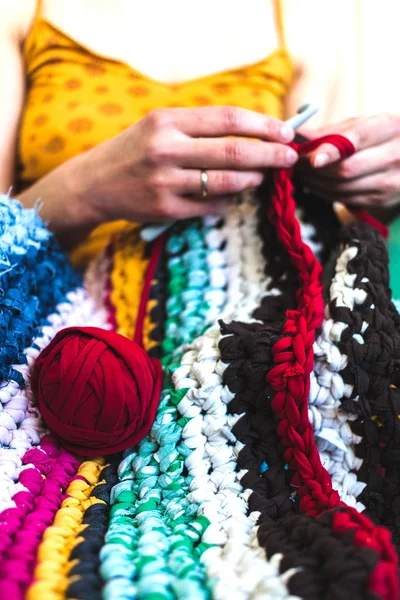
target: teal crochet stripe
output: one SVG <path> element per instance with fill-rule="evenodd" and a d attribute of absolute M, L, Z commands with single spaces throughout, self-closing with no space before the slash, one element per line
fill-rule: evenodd
<path fill-rule="evenodd" d="M 148 600 L 167 600 L 178 597 L 204 600 L 210 596 L 210 585 L 205 568 L 199 558 L 210 545 L 201 542 L 202 535 L 209 524 L 208 519 L 198 513 L 198 506 L 188 501 L 191 479 L 186 473 L 185 460 L 193 451 L 183 440 L 183 429 L 190 419 L 180 417 L 177 406 L 187 392 L 187 388 L 175 391 L 170 375 L 178 364 L 183 351 L 183 345 L 191 341 L 207 327 L 209 307 L 206 299 L 209 288 L 209 269 L 207 258 L 210 252 L 205 239 L 210 230 L 200 222 L 194 222 L 189 226 L 176 225 L 167 243 L 168 264 L 168 289 L 166 335 L 162 345 L 165 383 L 161 401 L 155 422 L 148 437 L 142 442 L 137 450 L 126 455 L 119 468 L 120 482 L 113 488 L 111 496 L 111 518 L 105 545 L 101 551 L 101 573 L 106 584 L 103 593 L 105 600 L 144 598 Z"/>
<path fill-rule="evenodd" d="M 202 228 L 196 223 L 186 229 L 181 226 L 174 231 L 167 244 L 167 251 L 170 256 L 168 263 L 169 282 L 167 288 L 167 294 L 168 298 L 166 303 L 167 317 L 165 325 L 165 338 L 162 343 L 163 359 L 163 365 L 170 367 L 171 362 L 177 361 L 181 354 L 181 346 L 190 342 L 204 331 L 208 324 L 206 320 L 209 307 L 206 297 L 209 290 L 209 267 L 207 261 L 210 250 L 206 247 L 204 239 L 208 232 L 208 228 Z"/>
<path fill-rule="evenodd" d="M 66 293 L 80 284 L 80 279 L 70 266 L 55 240 L 39 217 L 35 209 L 25 210 L 19 203 L 4 195 L 0 195 L 0 381 L 16 381 L 20 386 L 24 385 L 23 377 L 12 365 L 27 363 L 23 351 L 35 336 L 40 326 L 46 323 L 46 316 L 52 313 L 57 304 L 66 300 Z"/>

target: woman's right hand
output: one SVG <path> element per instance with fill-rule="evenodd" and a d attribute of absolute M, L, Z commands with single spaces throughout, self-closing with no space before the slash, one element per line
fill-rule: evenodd
<path fill-rule="evenodd" d="M 95 224 L 111 220 L 122 219 L 139 222 L 158 221 L 186 218 L 220 212 L 232 194 L 256 187 L 262 182 L 265 169 L 269 167 L 290 167 L 297 161 L 297 153 L 285 145 L 293 139 L 293 131 L 285 126 L 283 122 L 267 116 L 240 108 L 219 106 L 198 108 L 175 108 L 154 110 L 142 120 L 118 135 L 75 159 L 74 175 L 76 195 L 82 211 L 89 211 L 87 218 Z M 201 198 L 201 169 L 208 169 L 208 195 L 206 199 Z"/>

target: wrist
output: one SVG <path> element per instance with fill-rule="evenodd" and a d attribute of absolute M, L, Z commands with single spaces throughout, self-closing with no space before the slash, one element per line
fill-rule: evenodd
<path fill-rule="evenodd" d="M 90 178 L 84 163 L 79 156 L 62 164 L 16 197 L 25 208 L 33 208 L 39 199 L 40 203 L 40 216 L 50 230 L 54 233 L 65 248 L 69 249 L 86 238 L 90 231 L 103 221 L 90 200 L 95 196 L 91 190 Z"/>
<path fill-rule="evenodd" d="M 67 219 L 68 226 L 74 226 L 80 229 L 86 229 L 89 231 L 100 224 L 103 220 L 94 202 L 95 196 L 93 191 L 94 187 L 94 183 L 92 175 L 92 171 L 86 160 L 86 154 L 76 156 L 60 167 L 63 171 L 63 185 L 65 188 L 65 197 L 68 198 L 68 204 L 66 208 L 68 212 Z"/>

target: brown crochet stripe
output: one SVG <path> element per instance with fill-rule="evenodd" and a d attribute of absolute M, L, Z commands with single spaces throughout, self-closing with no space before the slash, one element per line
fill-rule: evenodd
<path fill-rule="evenodd" d="M 220 342 L 221 360 L 229 365 L 224 373 L 224 382 L 236 396 L 227 407 L 231 414 L 244 414 L 234 427 L 233 432 L 236 437 L 244 446 L 240 452 L 237 461 L 239 470 L 244 469 L 249 470 L 242 480 L 243 487 L 254 491 L 249 500 L 249 511 L 262 511 L 275 519 L 295 509 L 290 497 L 289 475 L 285 468 L 277 432 L 277 423 L 272 411 L 270 403 L 273 393 L 265 386 L 265 376 L 271 356 L 272 345 L 280 335 L 279 329 L 258 324 L 233 323 L 229 324 L 221 323 L 221 332 L 226 336 Z M 263 461 L 270 467 L 262 472 Z"/>
<path fill-rule="evenodd" d="M 261 511 L 259 522 L 259 542 L 269 555 L 282 552 L 284 556 L 280 566 L 282 574 L 288 569 L 301 567 L 298 573 L 288 580 L 289 591 L 304 598 L 346 598 L 350 589 L 352 598 L 367 598 L 372 600 L 375 596 L 367 592 L 368 579 L 377 562 L 376 552 L 353 546 L 351 532 L 344 537 L 333 537 L 330 525 L 330 513 L 318 520 L 296 513 L 293 491 L 289 484 L 291 477 L 282 458 L 283 450 L 278 440 L 277 431 L 278 424 L 271 408 L 273 391 L 265 385 L 265 376 L 272 362 L 271 348 L 280 336 L 285 310 L 290 306 L 294 306 L 297 283 L 289 265 L 282 253 L 276 254 L 278 247 L 273 228 L 264 222 L 262 227 L 265 255 L 268 266 L 268 275 L 272 276 L 271 287 L 278 287 L 282 292 L 281 296 L 266 297 L 253 315 L 263 323 L 221 323 L 221 332 L 227 336 L 220 341 L 221 360 L 229 365 L 224 374 L 224 381 L 236 396 L 228 406 L 231 413 L 246 413 L 235 426 L 233 433 L 244 445 L 238 457 L 238 469 L 249 470 L 242 480 L 243 487 L 254 491 L 249 498 L 249 511 Z M 268 463 L 268 469 L 263 471 L 263 464 Z"/>
<path fill-rule="evenodd" d="M 74 600 L 99 600 L 103 599 L 102 590 L 103 583 L 100 573 L 100 558 L 99 554 L 103 546 L 109 522 L 110 504 L 110 496 L 112 488 L 118 481 L 117 469 L 121 459 L 121 455 L 112 455 L 107 466 L 102 469 L 101 480 L 92 490 L 90 497 L 97 498 L 103 502 L 91 505 L 85 512 L 82 523 L 86 526 L 79 534 L 79 542 L 72 550 L 69 557 L 69 563 L 73 565 L 68 574 L 69 585 L 65 593 L 67 598 L 74 598 Z"/>
<path fill-rule="evenodd" d="M 285 517 L 274 522 L 271 518 L 261 518 L 258 536 L 260 544 L 269 554 L 282 553 L 283 557 L 279 567 L 282 573 L 291 568 L 298 568 L 298 572 L 289 579 L 288 586 L 290 593 L 308 600 L 341 600 L 349 598 L 356 600 L 377 600 L 377 596 L 368 590 L 368 580 L 377 563 L 378 556 L 374 551 L 353 545 L 353 532 L 349 531 L 340 537 L 332 535 L 332 521 L 334 514 L 342 510 L 341 508 L 326 512 L 318 519 L 302 514 L 289 514 Z"/>
<path fill-rule="evenodd" d="M 303 598 L 345 598 L 349 588 L 353 598 L 374 598 L 367 590 L 368 579 L 377 562 L 377 556 L 375 552 L 352 545 L 352 536 L 335 537 L 324 521 L 332 517 L 326 515 L 320 520 L 297 514 L 289 483 L 291 478 L 282 458 L 283 451 L 277 436 L 277 424 L 270 405 L 274 393 L 265 386 L 265 376 L 271 356 L 271 348 L 281 332 L 271 325 L 234 323 L 228 325 L 221 323 L 222 334 L 231 334 L 220 341 L 221 360 L 229 364 L 224 374 L 224 381 L 236 396 L 227 407 L 232 412 L 246 412 L 233 429 L 233 433 L 244 445 L 238 456 L 238 469 L 247 469 L 248 473 L 242 479 L 243 486 L 254 491 L 249 498 L 249 511 L 260 511 L 258 538 L 260 545 L 269 554 L 282 553 L 284 557 L 280 565 L 281 573 L 290 568 L 302 568 L 299 572 L 288 580 L 289 591 Z M 260 472 L 263 460 L 270 466 L 266 472 Z"/>
<path fill-rule="evenodd" d="M 400 383 L 400 318 L 391 301 L 391 294 L 389 286 L 388 257 L 385 245 L 379 234 L 361 222 L 343 230 L 341 236 L 342 244 L 359 248 L 357 256 L 349 262 L 348 269 L 351 274 L 356 274 L 355 287 L 365 290 L 367 297 L 363 304 L 355 306 L 353 311 L 343 307 L 336 307 L 336 302 L 331 302 L 329 307 L 331 318 L 349 325 L 344 331 L 338 344 L 340 351 L 348 356 L 348 366 L 341 372 L 344 381 L 354 386 L 353 398 L 343 400 L 342 408 L 360 416 L 352 425 L 352 431 L 363 438 L 356 450 L 356 455 L 364 460 L 358 475 L 358 479 L 368 484 L 358 499 L 366 506 L 366 514 L 374 521 L 391 529 L 395 545 L 400 545 L 400 393 L 397 387 Z M 368 323 L 368 327 L 362 335 L 365 344 L 359 343 L 352 335 L 360 333 L 363 322 Z"/>
<path fill-rule="evenodd" d="M 164 337 L 166 314 L 167 282 L 168 282 L 167 255 L 165 247 L 164 247 L 161 254 L 157 267 L 150 291 L 149 299 L 156 302 L 148 314 L 154 327 L 151 329 L 149 338 L 157 344 L 152 346 L 148 352 L 151 357 L 160 359 L 162 355 L 161 342 Z"/>
<path fill-rule="evenodd" d="M 313 226 L 315 230 L 315 234 L 312 240 L 322 245 L 322 254 L 320 261 L 323 265 L 327 262 L 332 252 L 338 244 L 338 238 L 341 227 L 336 215 L 330 204 L 322 200 L 313 194 L 304 192 L 302 185 L 296 185 L 296 173 L 294 179 L 295 188 L 294 195 L 297 209 L 301 211 L 301 221 L 305 224 L 309 224 Z"/>

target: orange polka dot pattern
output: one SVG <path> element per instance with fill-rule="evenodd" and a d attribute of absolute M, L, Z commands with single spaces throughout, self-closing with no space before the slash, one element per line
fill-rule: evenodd
<path fill-rule="evenodd" d="M 120 133 L 158 107 L 186 107 L 216 105 L 230 105 L 239 106 L 282 118 L 284 98 L 291 80 L 292 68 L 287 52 L 282 48 L 256 64 L 175 85 L 164 84 L 148 78 L 127 65 L 117 61 L 96 55 L 59 30 L 37 14 L 25 44 L 24 49 L 27 77 L 27 100 L 22 117 L 18 148 L 20 168 L 18 186 L 23 188 L 67 160 Z"/>

